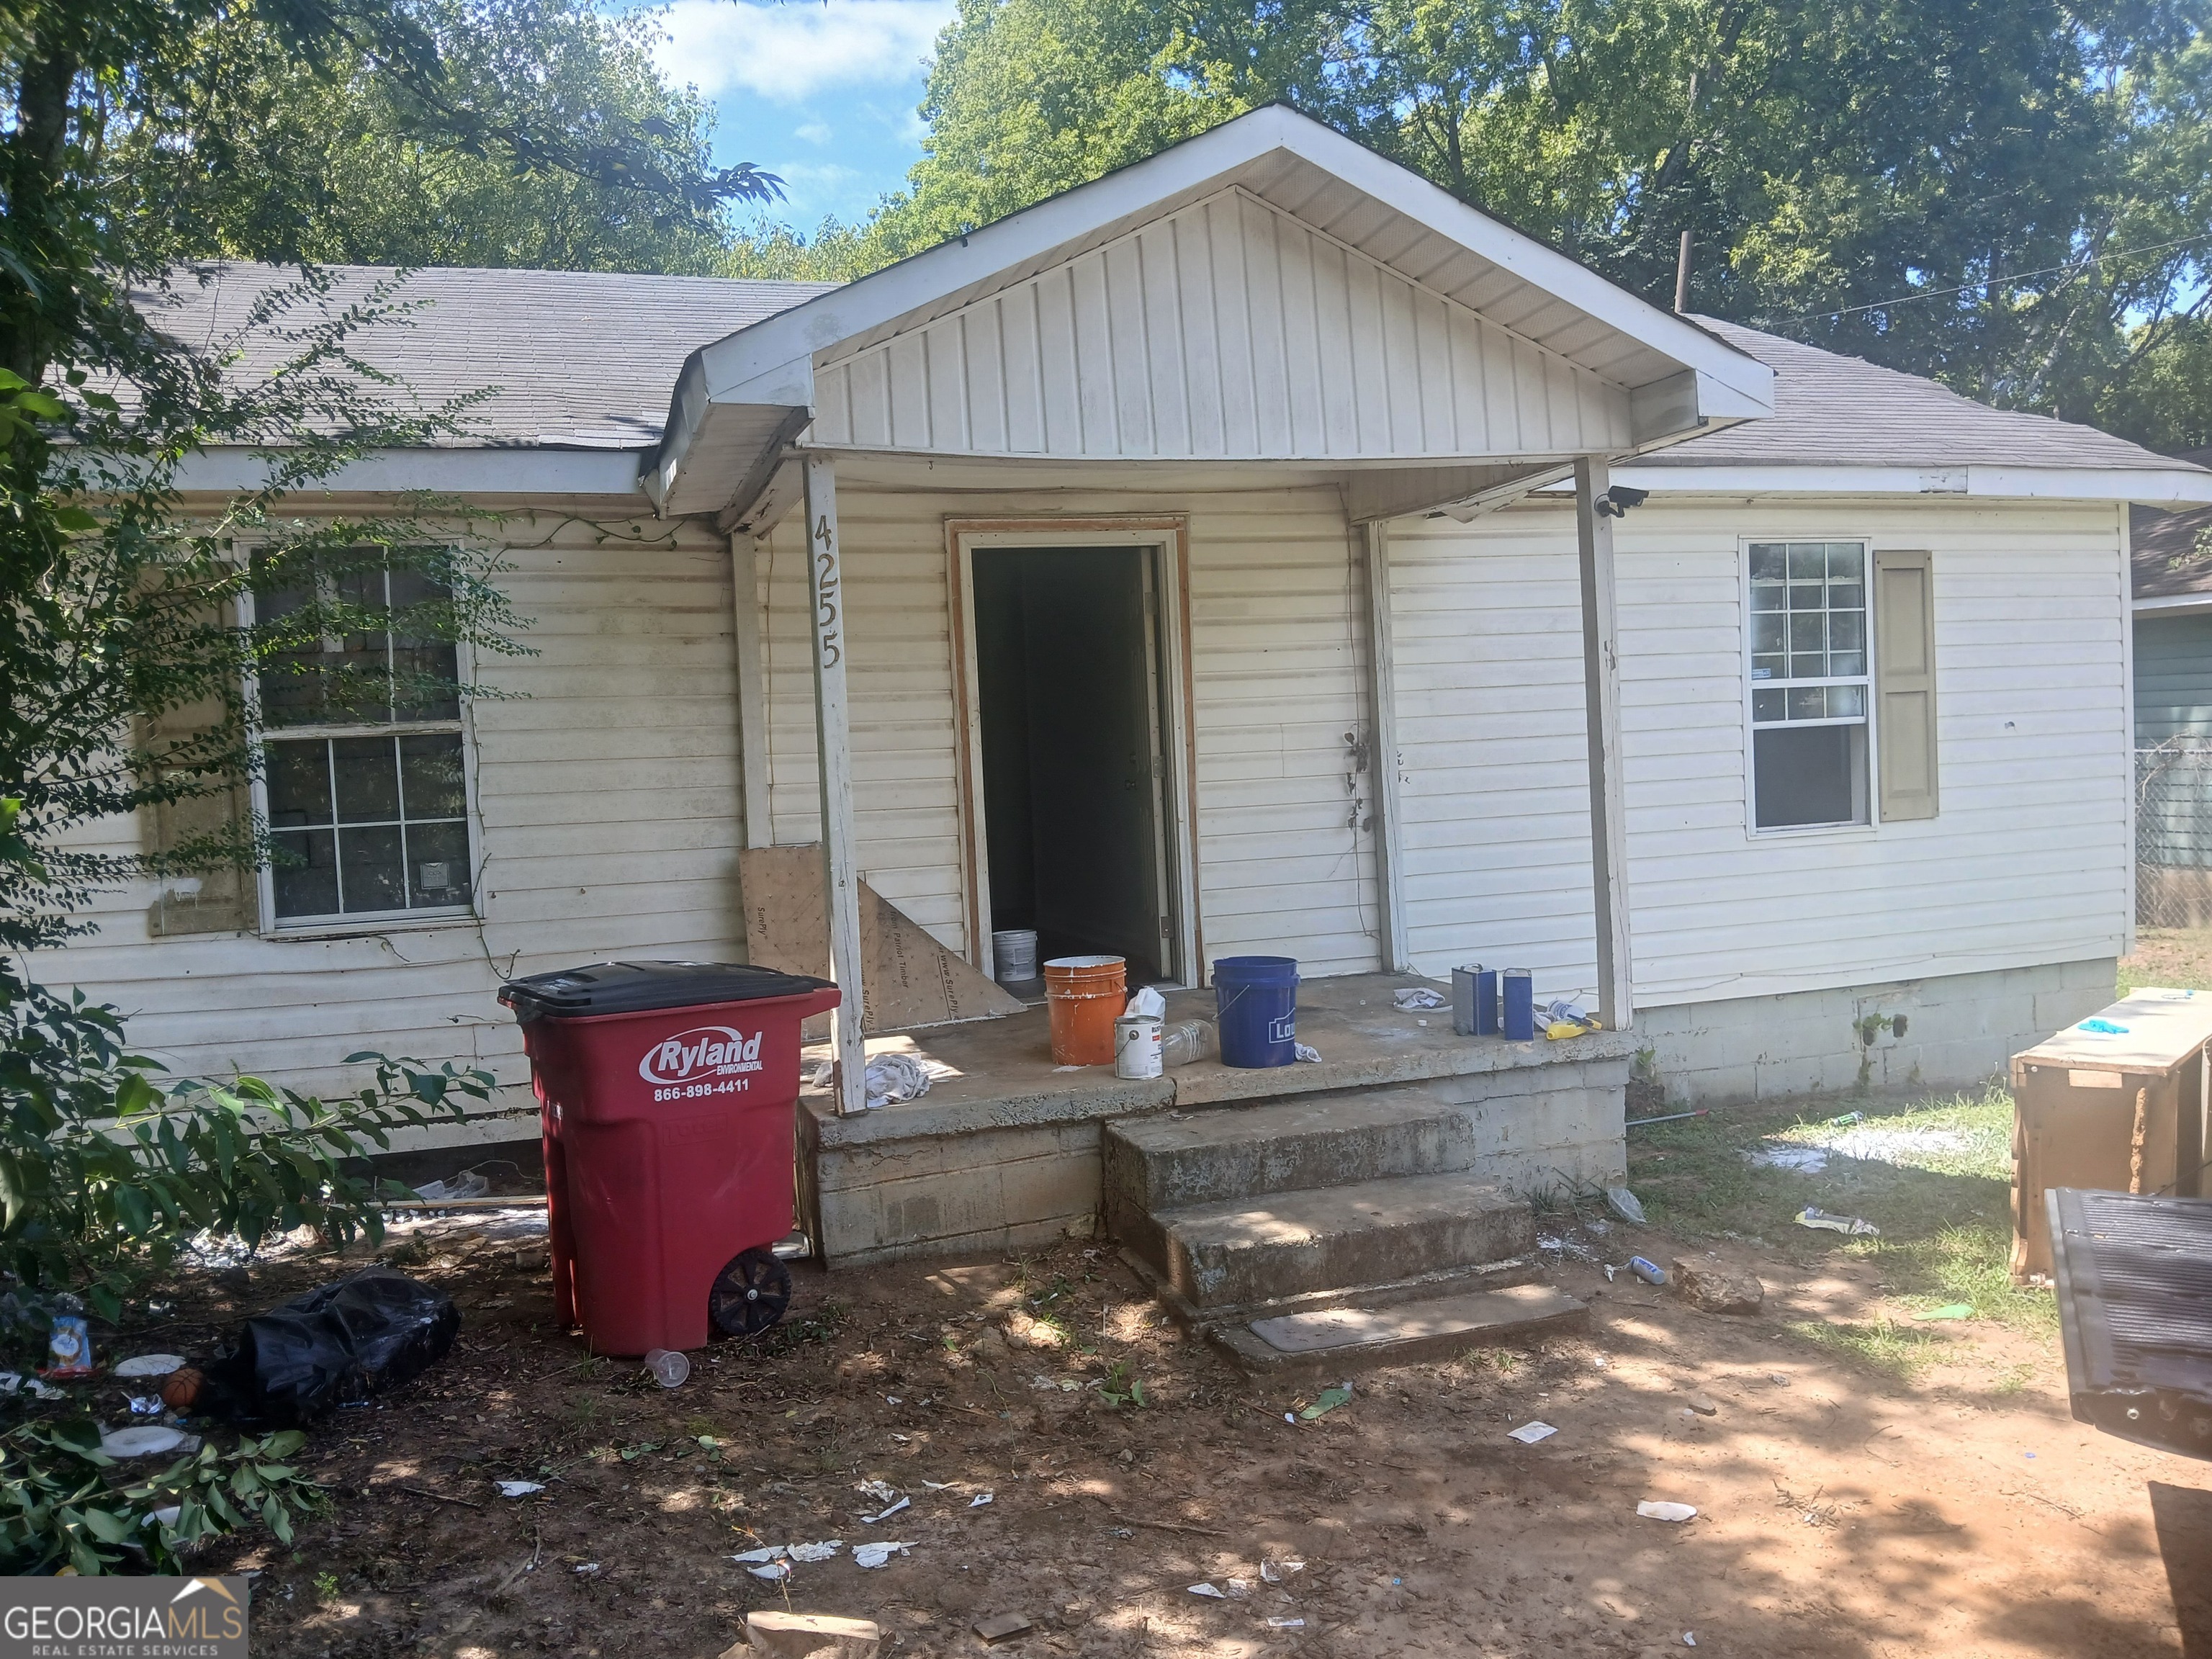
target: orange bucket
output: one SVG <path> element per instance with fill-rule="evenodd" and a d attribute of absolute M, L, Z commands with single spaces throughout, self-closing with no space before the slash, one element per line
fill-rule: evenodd
<path fill-rule="evenodd" d="M 1116 956 L 1085 956 L 1053 959 L 1043 963 L 1050 1026 L 1052 1058 L 1060 1066 L 1109 1065 L 1115 1060 L 1115 1022 L 1123 1011 L 1127 1000 L 1125 984 L 1126 958 Z"/>

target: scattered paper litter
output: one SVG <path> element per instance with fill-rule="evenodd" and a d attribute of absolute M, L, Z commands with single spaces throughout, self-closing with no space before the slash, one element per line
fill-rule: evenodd
<path fill-rule="evenodd" d="M 1263 1560 L 1261 1569 L 1261 1577 L 1268 1583 L 1279 1583 L 1304 1569 L 1306 1563 L 1303 1559 Z"/>
<path fill-rule="evenodd" d="M 788 1553 L 788 1547 L 780 1545 L 756 1549 L 733 1555 L 731 1559 L 739 1564 L 768 1563 L 783 1559 Z"/>
<path fill-rule="evenodd" d="M 843 1548 L 843 1540 L 830 1540 L 822 1541 L 795 1544 L 788 1547 L 789 1559 L 801 1563 L 816 1563 L 834 1558 Z"/>
<path fill-rule="evenodd" d="M 1695 1517 L 1698 1512 L 1695 1507 L 1680 1502 L 1645 1500 L 1638 1503 L 1637 1511 L 1639 1516 L 1669 1522 L 1682 1522 Z"/>
<path fill-rule="evenodd" d="M 576 1575 L 586 1577 L 595 1576 L 600 1571 L 600 1564 L 596 1562 L 587 1562 L 576 1565 L 572 1570 Z"/>
<path fill-rule="evenodd" d="M 1315 1048 L 1301 1042 L 1293 1042 L 1296 1061 L 1306 1063 L 1321 1063 L 1322 1056 Z"/>
<path fill-rule="evenodd" d="M 853 1557 L 855 1565 L 866 1569 L 881 1568 L 894 1554 L 909 1552 L 915 1547 L 911 1541 L 886 1541 L 857 1545 L 854 1547 Z"/>
<path fill-rule="evenodd" d="M 1796 1224 L 1811 1229 L 1829 1231 L 1850 1236 L 1880 1237 L 1880 1230 L 1873 1224 L 1862 1218 L 1838 1215 L 1809 1206 L 1795 1217 Z"/>
<path fill-rule="evenodd" d="M 1784 1144 L 1767 1146 L 1743 1152 L 1742 1157 L 1752 1167 L 1791 1170 L 1808 1174 L 1824 1172 L 1830 1155 L 1828 1149 L 1814 1146 L 1796 1146 Z"/>
<path fill-rule="evenodd" d="M 745 1570 L 754 1577 L 770 1583 L 779 1582 L 789 1577 L 793 1569 L 788 1561 L 779 1559 L 763 1565 L 750 1566 Z"/>
<path fill-rule="evenodd" d="M 171 1427 L 158 1425 L 140 1425 L 102 1431 L 100 1438 L 100 1451 L 112 1457 L 123 1458 L 154 1455 L 174 1450 L 191 1450 L 198 1447 L 199 1439 Z"/>
<path fill-rule="evenodd" d="M 854 1489 L 880 1504 L 889 1504 L 898 1495 L 897 1489 L 886 1481 L 877 1479 L 858 1484 Z"/>
<path fill-rule="evenodd" d="M 1271 1617 L 1266 1621 L 1270 1628 L 1290 1630 L 1304 1630 L 1306 1622 L 1303 1617 Z"/>
<path fill-rule="evenodd" d="M 1683 1638 L 1685 1646 L 1694 1648 L 1698 1645 L 1693 1632 L 1685 1631 Z"/>
<path fill-rule="evenodd" d="M 864 1522 L 871 1524 L 880 1522 L 911 1507 L 911 1498 L 901 1497 L 878 1513 L 864 1516 Z"/>
<path fill-rule="evenodd" d="M 495 1483 L 502 1498 L 520 1498 L 544 1492 L 546 1486 L 542 1483 L 524 1480 L 501 1480 Z"/>
<path fill-rule="evenodd" d="M 1540 1421 L 1533 1421 L 1508 1432 L 1508 1437 L 1525 1444 L 1532 1445 L 1551 1437 L 1558 1431 L 1554 1426 Z"/>
<path fill-rule="evenodd" d="M 1193 1595 L 1211 1599 L 1228 1599 L 1226 1592 L 1210 1583 L 1200 1583 L 1188 1587 L 1188 1592 Z"/>
<path fill-rule="evenodd" d="M 1425 988 L 1403 988 L 1394 992 L 1393 1001 L 1396 1008 L 1406 1011 L 1441 1008 L 1445 1006 L 1446 999 L 1435 991 Z"/>
<path fill-rule="evenodd" d="M 128 1402 L 130 1411 L 133 1415 L 158 1416 L 164 1408 L 164 1403 L 160 1395 L 131 1396 Z"/>
<path fill-rule="evenodd" d="M 114 1366 L 112 1373 L 117 1377 L 143 1377 L 166 1376 L 184 1367 L 186 1362 L 183 1355 L 155 1353 L 137 1356 L 124 1360 Z"/>
<path fill-rule="evenodd" d="M 1249 1595 L 1254 1587 L 1254 1581 L 1242 1577 L 1231 1577 L 1226 1582 L 1226 1588 L 1231 1596 L 1244 1596 Z"/>
<path fill-rule="evenodd" d="M 927 1491 L 939 1492 L 951 1489 L 955 1483 L 942 1483 L 926 1480 L 921 1483 Z"/>
<path fill-rule="evenodd" d="M 971 1510 L 991 1504 L 994 1500 L 994 1493 L 988 1491 L 980 1493 L 972 1498 L 968 1507 Z"/>

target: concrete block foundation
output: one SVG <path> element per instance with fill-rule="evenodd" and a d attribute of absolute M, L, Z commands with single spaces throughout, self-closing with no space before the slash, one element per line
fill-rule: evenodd
<path fill-rule="evenodd" d="M 1661 1087 L 1669 1105 L 1690 1106 L 1845 1091 L 1964 1088 L 2002 1075 L 2011 1055 L 2106 1006 L 2114 999 L 2117 963 L 2112 957 L 2052 964 L 1893 981 L 1876 985 L 1646 1008 L 1635 1012 L 1636 1076 Z"/>

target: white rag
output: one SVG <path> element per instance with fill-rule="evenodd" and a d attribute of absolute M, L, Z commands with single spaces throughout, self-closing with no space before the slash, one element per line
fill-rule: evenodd
<path fill-rule="evenodd" d="M 870 1109 L 909 1101 L 926 1094 L 931 1086 L 931 1076 L 920 1060 L 908 1054 L 890 1053 L 868 1060 L 866 1076 L 866 1104 Z"/>

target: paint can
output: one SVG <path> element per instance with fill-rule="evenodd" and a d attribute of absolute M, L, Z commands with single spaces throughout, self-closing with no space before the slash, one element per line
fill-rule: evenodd
<path fill-rule="evenodd" d="M 1498 977 L 1496 969 L 1486 969 L 1478 963 L 1454 969 L 1452 973 L 1454 1032 L 1462 1036 L 1496 1036 L 1498 1029 Z"/>
<path fill-rule="evenodd" d="M 1115 1025 L 1115 1066 L 1117 1078 L 1137 1079 L 1156 1078 L 1163 1073 L 1163 1018 L 1156 1015 L 1127 1014 L 1116 1019 Z"/>
<path fill-rule="evenodd" d="M 1055 1065 L 1085 1066 L 1112 1064 L 1115 1060 L 1115 1024 L 1127 1000 L 1125 985 L 1126 959 L 1118 956 L 1096 955 L 1052 959 L 1044 963 L 1052 1055 Z"/>
<path fill-rule="evenodd" d="M 1026 982 L 1038 978 L 1036 958 L 1038 939 L 1035 929 L 1011 929 L 993 932 L 992 938 L 994 978 L 1001 984 Z"/>
<path fill-rule="evenodd" d="M 1212 965 L 1217 999 L 1221 1060 L 1231 1067 L 1261 1068 L 1291 1065 L 1296 1060 L 1296 993 L 1300 980 L 1296 959 L 1273 957 L 1243 957 L 1218 958 Z"/>
<path fill-rule="evenodd" d="M 1502 1036 L 1510 1042 L 1532 1042 L 1535 1035 L 1531 971 L 1525 969 L 1505 969 L 1501 978 L 1502 1006 Z"/>

